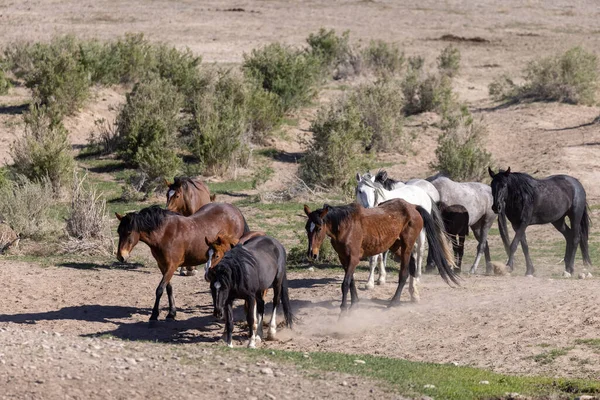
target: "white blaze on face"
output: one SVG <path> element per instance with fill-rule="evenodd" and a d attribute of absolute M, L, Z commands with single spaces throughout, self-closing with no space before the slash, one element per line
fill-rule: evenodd
<path fill-rule="evenodd" d="M 312 233 L 315 229 L 316 226 L 312 221 L 309 228 L 309 232 L 311 232 Z"/>
<path fill-rule="evenodd" d="M 206 263 L 205 269 L 205 273 L 207 273 L 211 267 L 212 261 L 212 257 L 214 253 L 214 251 L 211 247 L 208 252 L 208 259 Z"/>
<path fill-rule="evenodd" d="M 214 286 L 216 291 L 218 292 L 221 286 L 221 283 L 219 282 L 215 282 Z"/>
<path fill-rule="evenodd" d="M 169 190 L 167 194 L 167 199 L 170 200 L 170 199 L 175 193 L 175 191 L 173 190 Z"/>

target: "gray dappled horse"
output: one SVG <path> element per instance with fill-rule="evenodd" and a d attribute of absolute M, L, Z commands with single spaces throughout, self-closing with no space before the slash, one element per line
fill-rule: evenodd
<path fill-rule="evenodd" d="M 478 243 L 476 257 L 469 273 L 475 273 L 483 253 L 485 253 L 486 265 L 486 273 L 492 273 L 492 267 L 491 260 L 487 238 L 488 232 L 497 216 L 492 209 L 493 201 L 491 186 L 476 182 L 456 182 L 440 174 L 438 174 L 426 179 L 435 186 L 439 193 L 441 202 L 451 205 L 461 205 L 468 211 L 469 219 L 469 224 Z"/>

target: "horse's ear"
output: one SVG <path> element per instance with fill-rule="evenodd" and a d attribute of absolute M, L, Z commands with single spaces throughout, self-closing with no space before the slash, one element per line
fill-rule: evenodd
<path fill-rule="evenodd" d="M 122 215 L 117 212 L 115 212 L 115 215 L 118 220 L 123 220 L 121 219 L 125 216 L 123 215 Z"/>
<path fill-rule="evenodd" d="M 305 203 L 304 207 L 304 211 L 307 216 L 309 216 L 311 212 L 311 211 L 307 205 Z"/>
<path fill-rule="evenodd" d="M 211 194 L 209 197 L 209 198 L 211 202 L 215 202 L 216 198 L 216 194 Z"/>
<path fill-rule="evenodd" d="M 511 173 L 511 169 L 509 166 L 508 169 L 505 171 L 504 175 L 507 176 Z"/>
<path fill-rule="evenodd" d="M 359 173 L 357 171 L 356 175 L 356 179 L 358 183 L 359 182 L 361 181 L 361 177 Z"/>
<path fill-rule="evenodd" d="M 209 238 L 205 236 L 205 241 L 206 245 L 210 247 L 212 244 L 212 242 L 208 239 Z"/>
<path fill-rule="evenodd" d="M 171 183 L 166 179 L 164 179 L 164 183 L 167 187 L 171 186 Z"/>
<path fill-rule="evenodd" d="M 494 178 L 495 175 L 491 168 L 491 167 L 488 166 L 488 172 L 491 178 Z"/>
<path fill-rule="evenodd" d="M 320 218 L 323 219 L 329 211 L 330 210 L 330 206 L 328 204 L 324 204 L 323 208 L 320 213 Z"/>

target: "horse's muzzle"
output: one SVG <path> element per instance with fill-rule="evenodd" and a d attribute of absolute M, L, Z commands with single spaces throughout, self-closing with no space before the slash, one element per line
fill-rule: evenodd
<path fill-rule="evenodd" d="M 129 255 L 129 253 L 125 253 L 119 252 L 117 254 L 117 258 L 119 262 L 124 263 L 128 259 Z"/>

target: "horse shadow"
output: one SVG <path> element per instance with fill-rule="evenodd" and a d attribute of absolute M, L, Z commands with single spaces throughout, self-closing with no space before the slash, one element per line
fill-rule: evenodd
<path fill-rule="evenodd" d="M 109 264 L 105 264 L 88 262 L 64 262 L 57 265 L 63 267 L 81 270 L 89 270 L 93 271 L 106 270 L 112 270 L 116 269 L 132 271 L 148 274 L 152 272 L 146 270 L 142 270 L 139 268 L 145 267 L 144 264 L 138 263 L 125 263 L 113 262 Z"/>
<path fill-rule="evenodd" d="M 150 315 L 150 310 L 124 306 L 96 305 L 83 305 L 66 307 L 59 310 L 50 311 L 35 313 L 27 313 L 7 315 L 8 314 L 0 314 L 0 322 L 9 322 L 21 324 L 35 324 L 39 321 L 70 320 L 74 320 L 92 322 L 113 323 L 112 319 L 117 319 L 130 318 L 135 314 L 145 314 Z"/>
<path fill-rule="evenodd" d="M 296 279 L 292 279 L 288 280 L 288 286 L 290 289 L 311 288 L 320 287 L 328 285 L 337 282 L 338 280 L 334 278 L 298 278 Z"/>
<path fill-rule="evenodd" d="M 29 109 L 30 105 L 29 103 L 23 103 L 25 104 L 16 105 L 4 106 L 0 106 L 0 114 L 7 115 L 20 115 L 22 114 Z"/>

